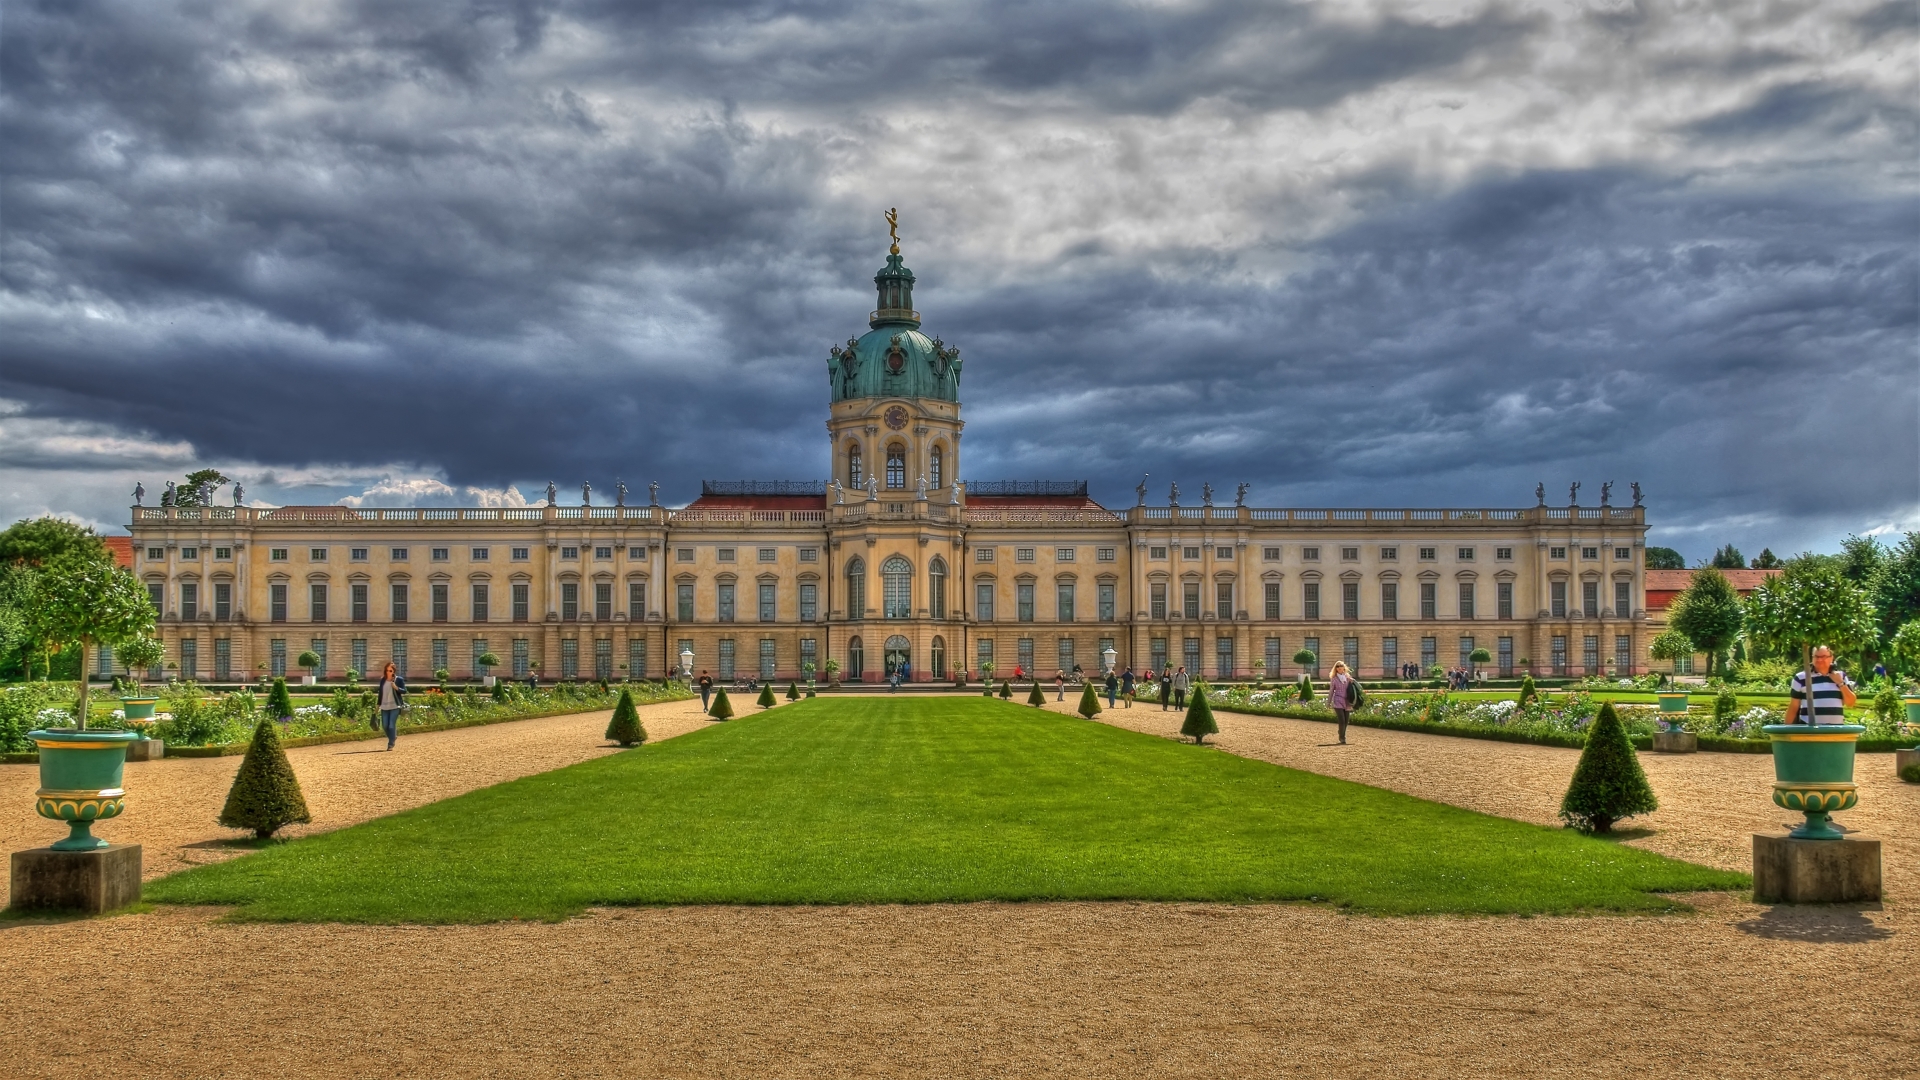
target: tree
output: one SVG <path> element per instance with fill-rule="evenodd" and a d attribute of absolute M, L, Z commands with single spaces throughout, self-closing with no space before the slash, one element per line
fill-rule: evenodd
<path fill-rule="evenodd" d="M 276 677 L 273 681 L 266 705 L 269 716 L 277 720 L 290 720 L 294 714 L 294 708 L 284 678 Z"/>
<path fill-rule="evenodd" d="M 1708 676 L 1714 675 L 1719 654 L 1730 645 L 1741 629 L 1742 612 L 1738 594 L 1724 575 L 1714 568 L 1704 568 L 1695 572 L 1688 587 L 1674 602 L 1668 617 L 1668 625 L 1684 634 L 1699 649 L 1708 654 Z"/>
<path fill-rule="evenodd" d="M 1188 708 L 1180 731 L 1182 735 L 1194 738 L 1196 746 L 1204 744 L 1204 736 L 1218 732 L 1218 728 L 1207 699 L 1205 683 L 1195 683 Z"/>
<path fill-rule="evenodd" d="M 200 469 L 188 474 L 174 492 L 176 505 L 184 507 L 201 505 L 199 489 L 204 483 L 210 494 L 232 481 L 217 469 Z"/>
<path fill-rule="evenodd" d="M 1088 681 L 1084 685 L 1082 694 L 1076 710 L 1083 717 L 1091 719 L 1103 710 L 1092 682 Z"/>
<path fill-rule="evenodd" d="M 1491 662 L 1492 658 L 1490 651 L 1483 647 L 1475 647 L 1469 654 L 1468 660 L 1476 672 L 1479 665 Z"/>
<path fill-rule="evenodd" d="M 1783 565 L 1781 560 L 1768 548 L 1763 548 L 1759 556 L 1755 557 L 1750 564 L 1751 569 L 1770 569 L 1777 568 Z"/>
<path fill-rule="evenodd" d="M 51 558 L 41 570 L 42 588 L 35 619 L 47 639 L 59 645 L 78 644 L 82 668 L 76 710 L 77 724 L 84 731 L 89 707 L 89 684 L 84 674 L 88 652 L 96 644 L 115 646 L 153 634 L 155 613 L 146 590 L 129 569 L 116 565 L 100 546 L 96 552 L 77 548 Z"/>
<path fill-rule="evenodd" d="M 1686 568 L 1685 559 L 1678 551 L 1670 547 L 1656 546 L 1648 546 L 1645 551 L 1646 569 L 1677 570 Z"/>
<path fill-rule="evenodd" d="M 1901 626 L 1889 641 L 1889 648 L 1894 657 L 1909 674 L 1920 670 L 1920 619 L 1915 619 Z"/>
<path fill-rule="evenodd" d="M 319 656 L 310 650 L 300 652 L 296 659 L 297 666 L 307 669 L 308 674 L 312 675 L 314 671 L 321 663 Z"/>
<path fill-rule="evenodd" d="M 623 687 L 604 737 L 624 747 L 630 747 L 644 742 L 647 736 L 641 723 L 629 688 Z"/>
<path fill-rule="evenodd" d="M 50 517 L 21 520 L 0 533 L 0 562 L 42 566 L 58 556 L 75 551 L 86 551 L 110 559 L 103 543 L 91 528 Z"/>
<path fill-rule="evenodd" d="M 1655 811 L 1659 804 L 1646 778 L 1630 740 L 1610 701 L 1602 706 L 1589 731 L 1587 741 L 1558 814 L 1566 823 L 1582 832 L 1602 834 L 1610 832 L 1613 825 L 1624 818 Z"/>
<path fill-rule="evenodd" d="M 716 687 L 715 695 L 711 706 L 707 714 L 715 720 L 728 720 L 735 715 L 734 711 L 724 687 Z"/>
<path fill-rule="evenodd" d="M 1292 658 L 1294 663 L 1302 668 L 1311 669 L 1317 666 L 1318 656 L 1312 651 L 1304 648 L 1297 651 Z"/>
<path fill-rule="evenodd" d="M 1880 619 L 1880 639 L 1890 643 L 1904 625 L 1920 618 L 1920 532 L 1909 532 L 1887 555 L 1872 586 L 1872 600 Z M 1920 657 L 1909 661 L 1909 670 L 1920 663 Z"/>
<path fill-rule="evenodd" d="M 773 707 L 777 704 L 775 696 L 770 683 L 764 683 L 755 704 L 764 709 Z"/>
<path fill-rule="evenodd" d="M 1690 657 L 1697 651 L 1692 641 L 1687 635 L 1676 629 L 1668 629 L 1654 638 L 1649 647 L 1649 654 L 1652 659 L 1674 663 Z"/>
<path fill-rule="evenodd" d="M 217 822 L 223 826 L 253 830 L 257 839 L 266 839 L 289 823 L 309 823 L 311 819 L 300 787 L 279 739 L 275 725 L 263 718 L 257 724 L 247 751 Z"/>
<path fill-rule="evenodd" d="M 1841 574 L 1857 585 L 1868 586 L 1878 578 L 1888 560 L 1888 554 L 1874 538 L 1850 535 L 1842 542 L 1841 563 Z"/>
<path fill-rule="evenodd" d="M 127 669 L 129 677 L 134 683 L 137 690 L 143 674 L 164 661 L 164 645 L 157 637 L 143 635 L 115 645 L 116 657 Z"/>
<path fill-rule="evenodd" d="M 1746 600 L 1745 613 L 1748 637 L 1777 654 L 1792 656 L 1810 671 L 1812 648 L 1823 645 L 1832 649 L 1836 656 L 1857 656 L 1877 639 L 1875 612 L 1863 588 L 1848 580 L 1832 564 L 1796 560 L 1780 575 L 1762 583 Z"/>
<path fill-rule="evenodd" d="M 1038 707 L 1044 706 L 1045 702 L 1044 694 L 1036 678 L 1032 683 L 1030 692 L 1027 698 L 1027 704 Z"/>
<path fill-rule="evenodd" d="M 1742 554 L 1731 543 L 1715 551 L 1708 564 L 1709 567 L 1717 569 L 1746 569 L 1746 563 Z"/>

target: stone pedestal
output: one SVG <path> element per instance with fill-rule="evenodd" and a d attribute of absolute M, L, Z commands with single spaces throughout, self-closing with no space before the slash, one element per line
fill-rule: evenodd
<path fill-rule="evenodd" d="M 1837 840 L 1796 839 L 1786 835 L 1753 835 L 1754 895 L 1758 903 L 1837 903 L 1876 902 L 1882 899 L 1881 842 L 1852 836 Z"/>
<path fill-rule="evenodd" d="M 164 740 L 150 738 L 133 742 L 127 744 L 126 761 L 145 761 L 161 759 L 164 755 Z"/>
<path fill-rule="evenodd" d="M 129 906 L 141 897 L 142 848 L 138 845 L 116 845 L 88 851 L 61 851 L 45 848 L 14 852 L 11 857 L 11 906 L 17 910 L 54 909 L 97 914 Z"/>
<path fill-rule="evenodd" d="M 1909 766 L 1920 765 L 1920 749 L 1904 749 L 1895 751 L 1895 776 L 1901 775 Z"/>
<path fill-rule="evenodd" d="M 1663 753 L 1693 753 L 1697 751 L 1697 735 L 1691 732 L 1679 731 L 1660 731 L 1653 734 L 1653 751 Z"/>

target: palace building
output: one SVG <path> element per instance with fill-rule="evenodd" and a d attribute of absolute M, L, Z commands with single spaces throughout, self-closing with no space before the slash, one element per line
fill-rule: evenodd
<path fill-rule="evenodd" d="M 789 680 L 838 660 L 843 679 L 875 681 L 904 663 L 914 681 L 949 680 L 958 672 L 1099 670 L 1106 650 L 1135 671 L 1175 665 L 1210 678 L 1295 677 L 1295 653 L 1312 651 L 1320 675 L 1341 658 L 1364 677 L 1464 664 L 1478 647 L 1503 674 L 1525 663 L 1537 674 L 1633 673 L 1646 668 L 1645 512 L 1640 505 L 1497 508 L 1263 508 L 1178 502 L 1102 506 L 1081 481 L 964 481 L 960 350 L 924 333 L 897 241 L 875 279 L 879 298 L 864 334 L 830 350 L 829 481 L 703 482 L 701 497 L 683 508 L 613 504 L 560 505 L 550 484 L 545 506 L 504 508 L 132 507 L 133 566 L 152 591 L 173 675 L 223 682 L 300 672 L 299 654 L 315 653 L 321 678 L 373 672 L 390 659 L 411 676 L 484 674 L 476 659 L 491 651 L 503 662 L 494 674 L 546 678 L 663 677 L 691 651 L 694 671 Z"/>

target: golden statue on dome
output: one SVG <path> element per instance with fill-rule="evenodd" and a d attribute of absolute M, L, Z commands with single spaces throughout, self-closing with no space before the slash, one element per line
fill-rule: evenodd
<path fill-rule="evenodd" d="M 900 252 L 898 242 L 899 238 L 897 231 L 897 208 L 891 208 L 883 214 L 889 225 L 890 243 L 890 254 L 899 256 Z"/>

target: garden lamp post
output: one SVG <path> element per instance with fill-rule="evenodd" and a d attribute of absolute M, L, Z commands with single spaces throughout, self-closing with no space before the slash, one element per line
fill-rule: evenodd
<path fill-rule="evenodd" d="M 1104 674 L 1112 674 L 1117 656 L 1116 650 L 1110 645 L 1101 652 Z"/>

